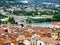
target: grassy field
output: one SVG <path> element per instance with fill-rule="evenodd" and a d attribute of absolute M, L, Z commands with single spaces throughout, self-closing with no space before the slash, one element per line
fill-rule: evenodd
<path fill-rule="evenodd" d="M 4 16 L 12 17 L 15 15 L 13 14 L 7 14 Z"/>

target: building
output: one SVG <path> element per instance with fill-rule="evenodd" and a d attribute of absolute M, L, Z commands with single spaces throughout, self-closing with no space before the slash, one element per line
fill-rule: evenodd
<path fill-rule="evenodd" d="M 22 16 L 13 16 L 14 19 L 16 23 L 20 24 L 24 24 L 26 21 L 26 17 Z"/>

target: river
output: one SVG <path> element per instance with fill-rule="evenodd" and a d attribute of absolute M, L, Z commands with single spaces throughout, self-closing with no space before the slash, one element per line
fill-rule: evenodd
<path fill-rule="evenodd" d="M 47 22 L 45 23 L 30 23 L 30 26 L 34 27 L 35 26 L 47 27 L 51 27 L 53 25 L 51 23 Z"/>

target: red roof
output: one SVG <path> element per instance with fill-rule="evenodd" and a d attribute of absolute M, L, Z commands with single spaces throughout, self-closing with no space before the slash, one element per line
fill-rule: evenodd
<path fill-rule="evenodd" d="M 60 22 L 52 22 L 52 25 L 60 26 Z"/>

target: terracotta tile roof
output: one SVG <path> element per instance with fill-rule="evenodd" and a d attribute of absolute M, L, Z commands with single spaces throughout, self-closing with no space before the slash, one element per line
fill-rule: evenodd
<path fill-rule="evenodd" d="M 26 26 L 22 29 L 27 30 L 28 30 L 28 29 L 33 27 L 30 26 Z"/>
<path fill-rule="evenodd" d="M 44 37 L 45 38 L 41 38 L 41 40 L 50 44 L 58 44 L 58 41 L 52 38 Z"/>
<path fill-rule="evenodd" d="M 25 39 L 30 41 L 31 39 L 31 37 L 25 37 L 27 38 Z"/>
<path fill-rule="evenodd" d="M 0 43 L 5 43 L 8 42 L 9 39 L 10 41 L 15 44 L 17 42 L 17 39 L 16 38 L 20 39 L 18 41 L 22 42 L 24 39 L 30 40 L 31 37 L 32 37 L 32 35 L 36 34 L 39 35 L 40 37 L 35 37 L 35 39 L 41 39 L 43 41 L 48 43 L 54 43 L 57 44 L 57 41 L 53 39 L 51 37 L 49 37 L 51 33 L 50 32 L 53 30 L 52 28 L 38 27 L 38 26 L 32 28 L 31 26 L 25 26 L 24 28 L 18 28 L 18 27 L 9 27 L 9 29 L 11 31 L 11 33 L 8 32 L 8 33 L 5 33 L 3 28 L 0 28 L 0 34 L 4 33 L 5 35 L 3 35 L 0 37 L 0 39 L 1 40 Z M 57 29 L 56 32 L 60 32 L 60 29 Z M 17 33 L 14 33 L 14 31 L 17 31 Z M 49 32 L 50 34 L 48 34 Z M 8 35 L 7 37 L 6 35 Z M 4 27 L 7 28 L 7 27 Z M 13 31 L 13 30 L 15 30 Z M 51 42 L 50 42 L 51 41 Z M 2 44 L 3 45 L 3 44 Z"/>
<path fill-rule="evenodd" d="M 47 33 L 49 30 L 51 33 L 51 29 L 43 27 L 33 27 L 33 30 L 38 30 L 38 31 Z"/>
<path fill-rule="evenodd" d="M 60 32 L 60 30 L 56 30 L 56 32 Z"/>
<path fill-rule="evenodd" d="M 60 30 L 56 30 L 53 32 L 58 32 L 56 33 L 60 32 Z"/>
<path fill-rule="evenodd" d="M 41 31 L 46 32 L 48 32 L 46 31 L 50 29 L 47 28 L 42 28 Z"/>
<path fill-rule="evenodd" d="M 11 31 L 16 29 L 14 28 L 9 28 L 10 31 L 11 29 Z"/>
<path fill-rule="evenodd" d="M 25 38 L 25 36 L 24 35 L 20 35 L 18 38 L 18 40 L 24 40 Z"/>
<path fill-rule="evenodd" d="M 4 30 L 0 30 L 0 34 L 4 33 Z"/>
<path fill-rule="evenodd" d="M 2 44 L 6 44 L 6 38 L 0 38 L 0 43 Z"/>
<path fill-rule="evenodd" d="M 35 27 L 33 27 L 33 30 L 40 30 L 42 28 L 38 26 Z"/>
<path fill-rule="evenodd" d="M 32 32 L 32 35 L 36 33 L 37 32 Z"/>
<path fill-rule="evenodd" d="M 44 37 L 48 37 L 47 34 L 41 34 L 40 36 L 43 38 Z"/>
<path fill-rule="evenodd" d="M 11 42 L 15 44 L 16 44 L 17 40 L 13 38 L 11 38 Z"/>
<path fill-rule="evenodd" d="M 25 32 L 23 35 L 26 37 L 31 37 L 33 35 L 31 33 Z"/>
<path fill-rule="evenodd" d="M 40 32 L 36 32 L 37 35 L 41 35 L 41 33 Z"/>

